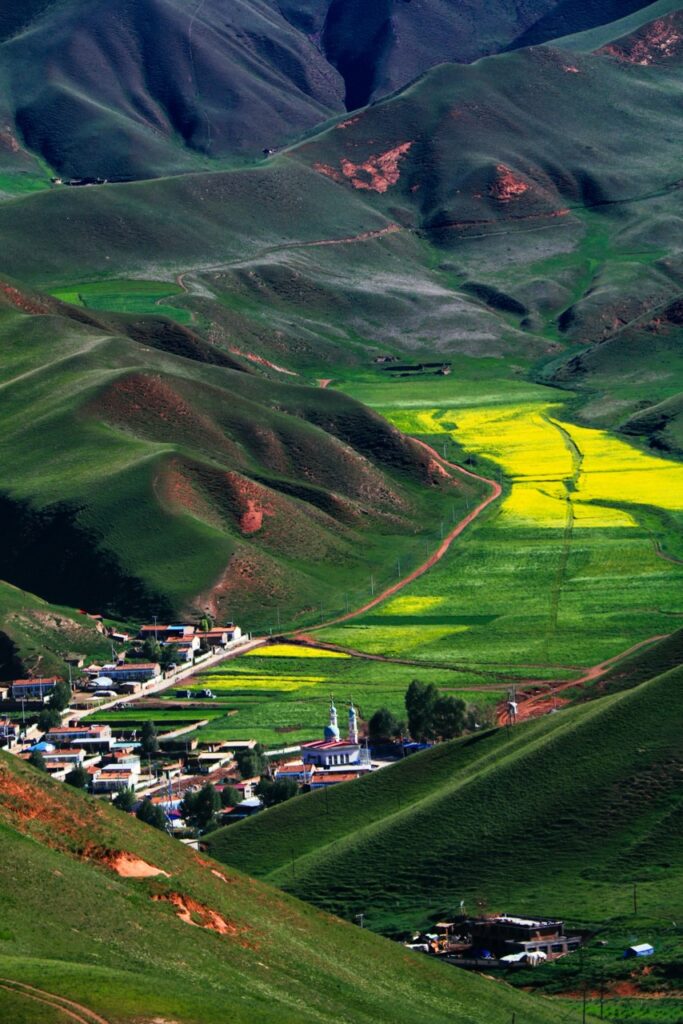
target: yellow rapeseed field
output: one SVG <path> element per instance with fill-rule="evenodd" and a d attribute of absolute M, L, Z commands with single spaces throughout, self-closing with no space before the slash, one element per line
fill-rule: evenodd
<path fill-rule="evenodd" d="M 349 658 L 350 655 L 340 652 L 304 647 L 293 644 L 276 644 L 248 651 L 246 657 L 314 658 Z"/>
<path fill-rule="evenodd" d="M 325 676 L 314 675 L 284 674 L 279 673 L 271 675 L 257 673 L 244 673 L 236 672 L 229 675 L 219 675 L 212 673 L 204 677 L 202 685 L 193 689 L 202 689 L 206 684 L 215 692 L 222 692 L 238 690 L 254 690 L 263 689 L 268 690 L 291 691 L 303 688 L 315 687 L 326 680 Z"/>
<path fill-rule="evenodd" d="M 391 418 L 397 426 L 409 433 L 450 435 L 465 449 L 499 464 L 513 485 L 500 510 L 501 521 L 511 525 L 563 529 L 571 523 L 576 528 L 626 528 L 636 526 L 636 521 L 630 511 L 607 507 L 606 503 L 654 505 L 672 511 L 683 510 L 683 467 L 644 453 L 628 443 L 597 429 L 578 427 L 560 420 L 562 406 L 548 401 L 457 409 L 400 410 Z"/>

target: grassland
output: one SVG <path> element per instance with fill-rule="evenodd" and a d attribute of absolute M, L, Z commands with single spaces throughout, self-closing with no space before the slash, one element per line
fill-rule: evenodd
<path fill-rule="evenodd" d="M 367 721 L 378 707 L 387 706 L 401 719 L 405 718 L 404 694 L 412 678 L 435 683 L 442 690 L 479 708 L 483 716 L 490 712 L 501 693 L 493 688 L 491 692 L 468 689 L 459 672 L 410 664 L 395 664 L 284 644 L 275 644 L 206 671 L 187 682 L 187 688 L 195 692 L 209 687 L 216 696 L 204 715 L 204 708 L 193 712 L 196 718 L 210 717 L 211 721 L 199 734 L 202 740 L 218 740 L 254 738 L 268 746 L 282 746 L 319 738 L 327 721 L 330 695 L 334 696 L 343 720 L 344 708 L 353 701 L 361 718 Z M 138 720 L 141 715 L 151 719 L 176 718 L 176 710 L 158 713 L 151 710 L 118 713 L 105 720 L 123 723 L 126 714 Z"/>
<path fill-rule="evenodd" d="M 521 383 L 471 380 L 477 368 L 462 367 L 467 379 L 459 379 L 455 376 L 437 384 L 407 381 L 377 383 L 342 381 L 340 385 L 375 406 L 402 430 L 428 438 L 440 451 L 445 440 L 459 459 L 468 457 L 508 482 L 504 501 L 427 575 L 371 615 L 323 631 L 318 635 L 346 646 L 420 660 L 448 661 L 472 672 L 511 671 L 523 679 L 563 678 L 617 654 L 642 639 L 671 632 L 679 625 L 682 568 L 674 559 L 679 552 L 683 486 L 683 470 L 675 462 L 649 454 L 607 432 L 576 425 L 555 391 Z"/>
<path fill-rule="evenodd" d="M 170 300 L 184 294 L 180 286 L 166 282 L 137 280 L 104 280 L 73 285 L 63 289 L 52 289 L 51 294 L 62 301 L 88 309 L 133 314 L 150 314 L 169 317 L 181 324 L 188 325 L 192 322 L 192 315 L 188 310 L 171 304 Z"/>
<path fill-rule="evenodd" d="M 217 832 L 209 838 L 212 854 L 229 863 L 241 866 L 347 918 L 363 911 L 371 927 L 390 932 L 445 919 L 464 901 L 467 906 L 536 914 L 556 914 L 591 929 L 633 913 L 633 885 L 637 885 L 641 925 L 634 918 L 627 929 L 637 935 L 653 924 L 665 935 L 680 917 L 683 897 L 683 865 L 679 840 L 682 808 L 680 786 L 680 668 L 625 691 L 509 730 L 497 729 L 440 746 L 325 794 L 311 793 L 252 820 Z"/>
<path fill-rule="evenodd" d="M 111 1024 L 166 1018 L 184 1024 L 218 1024 L 226 1014 L 239 1023 L 352 1020 L 360 1022 L 441 1022 L 444 1012 L 476 1024 L 507 1024 L 513 1011 L 532 1024 L 549 1024 L 554 1018 L 550 1004 L 456 972 L 411 955 L 370 933 L 336 920 L 274 889 L 194 854 L 176 841 L 107 806 L 53 782 L 17 760 L 0 753 L 0 835 L 3 853 L 0 876 L 3 911 L 0 933 L 0 977 L 75 1001 Z M 0 987 L 0 1014 L 6 1020 L 60 1021 L 58 1010 L 43 1018 L 30 1000 Z M 159 872 L 155 877 L 123 877 L 113 868 L 122 852 L 137 863 L 141 860 Z"/>

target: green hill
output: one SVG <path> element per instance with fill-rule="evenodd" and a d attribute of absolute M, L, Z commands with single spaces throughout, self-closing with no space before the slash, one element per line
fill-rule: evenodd
<path fill-rule="evenodd" d="M 178 842 L 122 813 L 51 781 L 16 759 L 0 753 L 0 896 L 3 906 L 0 934 L 0 1017 L 24 1024 L 81 1020 L 122 1024 L 166 1020 L 184 1024 L 220 1024 L 229 1015 L 235 1022 L 385 1022 L 442 1022 L 444 1015 L 473 1024 L 507 1024 L 514 1013 L 531 1024 L 548 1024 L 556 1018 L 549 1004 L 430 962 L 356 927 L 334 919 L 286 895 L 193 853 Z"/>
<path fill-rule="evenodd" d="M 0 553 L 0 578 L 49 601 L 121 616 L 176 615 L 210 608 L 221 617 L 239 616 L 248 628 L 272 625 L 274 609 L 282 607 L 282 621 L 318 610 L 344 581 L 353 587 L 415 545 L 415 535 L 432 529 L 433 508 L 464 504 L 471 491 L 439 473 L 429 455 L 371 411 L 344 395 L 258 376 L 219 339 L 212 345 L 191 329 L 158 316 L 113 316 L 66 305 L 5 284 L 0 329 L 5 340 L 2 391 L 4 486 L 0 494 L 0 520 L 14 542 Z"/>
<path fill-rule="evenodd" d="M 681 687 L 683 672 L 678 668 L 629 690 L 507 730 L 500 729 L 441 745 L 361 780 L 323 793 L 311 793 L 209 837 L 210 850 L 219 859 L 250 870 L 317 904 L 348 917 L 363 911 L 372 927 L 389 931 L 418 925 L 453 913 L 460 901 L 522 912 L 556 914 L 589 924 L 628 912 L 633 882 L 639 883 L 643 912 L 655 917 L 677 917 L 683 902 L 683 864 L 678 840 L 681 810 L 680 773 Z"/>

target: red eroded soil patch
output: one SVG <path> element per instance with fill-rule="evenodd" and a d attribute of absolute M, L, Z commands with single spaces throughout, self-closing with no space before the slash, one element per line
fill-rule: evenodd
<path fill-rule="evenodd" d="M 400 176 L 399 163 L 415 143 L 408 141 L 380 154 L 368 157 L 364 162 L 356 163 L 345 157 L 340 162 L 341 172 L 330 165 L 315 162 L 313 169 L 337 182 L 348 180 L 354 188 L 384 193 L 399 181 Z"/>
<path fill-rule="evenodd" d="M 656 20 L 639 31 L 624 39 L 607 45 L 596 52 L 613 57 L 623 62 L 644 66 L 648 66 L 678 55 L 683 49 L 683 18 L 678 11 L 665 17 Z"/>
<path fill-rule="evenodd" d="M 13 286 L 5 282 L 0 282 L 0 294 L 12 305 L 23 312 L 36 315 L 45 315 L 54 312 L 53 308 L 47 303 L 26 295 Z"/>
<path fill-rule="evenodd" d="M 497 165 L 497 178 L 490 188 L 490 193 L 492 197 L 502 203 L 508 203 L 519 198 L 530 190 L 530 185 L 521 178 L 515 175 L 513 171 L 504 164 Z"/>
<path fill-rule="evenodd" d="M 157 894 L 151 898 L 156 902 L 168 902 L 175 908 L 177 916 L 186 924 L 210 930 L 222 935 L 238 936 L 242 930 L 233 922 L 229 921 L 216 911 L 189 897 L 176 892 L 164 894 Z"/>
<path fill-rule="evenodd" d="M 229 350 L 232 353 L 248 360 L 254 363 L 291 376 L 299 376 L 296 372 L 276 364 L 261 356 L 250 352 L 245 352 L 232 345 Z"/>
<path fill-rule="evenodd" d="M 131 878 L 144 878 L 160 876 L 170 877 L 169 873 L 145 861 L 128 851 L 114 850 L 92 844 L 88 844 L 81 853 L 84 859 L 100 864 L 112 870 L 122 877 Z"/>
<path fill-rule="evenodd" d="M 240 531 L 245 535 L 253 534 L 261 529 L 263 525 L 264 516 L 275 516 L 275 510 L 266 490 L 254 482 L 234 472 L 228 472 L 225 477 L 236 505 Z"/>

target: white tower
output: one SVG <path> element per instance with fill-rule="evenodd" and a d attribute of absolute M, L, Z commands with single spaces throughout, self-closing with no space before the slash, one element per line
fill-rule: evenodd
<path fill-rule="evenodd" d="M 337 711 L 332 698 L 331 698 L 330 708 L 329 725 L 325 728 L 324 735 L 326 740 L 339 740 L 339 733 Z"/>
<path fill-rule="evenodd" d="M 348 712 L 349 726 L 348 733 L 349 743 L 358 744 L 358 726 L 356 710 L 352 702 Z"/>

